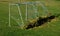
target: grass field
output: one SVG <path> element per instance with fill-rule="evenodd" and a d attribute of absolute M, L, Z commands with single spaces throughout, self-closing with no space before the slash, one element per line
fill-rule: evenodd
<path fill-rule="evenodd" d="M 16 22 L 15 20 L 12 19 L 11 17 L 11 27 L 8 26 L 9 25 L 9 22 L 8 22 L 9 21 L 9 3 L 8 2 L 0 2 L 0 36 L 60 36 L 60 17 L 58 17 L 51 22 L 49 22 L 44 25 L 42 25 L 43 26 L 37 27 L 37 28 L 29 29 L 29 30 L 21 29 L 20 26 Z M 43 1 L 45 4 L 49 12 L 51 12 L 52 14 L 56 15 L 56 14 L 60 13 L 60 1 L 56 1 L 56 0 L 55 1 L 53 0 L 53 1 L 49 1 L 48 3 L 47 1 Z M 19 18 L 18 13 L 17 13 L 17 7 L 15 6 L 14 7 L 12 6 L 12 8 L 11 8 L 11 14 L 14 15 L 15 18 Z M 26 10 L 24 9 L 25 7 L 24 6 L 21 6 L 21 10 L 23 14 L 23 20 L 25 17 L 24 15 Z M 41 9 L 40 9 L 41 7 L 38 6 L 38 11 L 39 11 L 39 13 L 44 13 L 41 11 Z M 19 22 L 22 22 L 19 20 Z M 55 21 L 55 20 L 57 20 Z M 7 0 L 8 1 L 8 0 Z M 32 0 L 31 1 L 32 1 Z M 34 0 L 33 0 L 34 1 Z M 25 21 L 24 21 L 25 22 Z"/>

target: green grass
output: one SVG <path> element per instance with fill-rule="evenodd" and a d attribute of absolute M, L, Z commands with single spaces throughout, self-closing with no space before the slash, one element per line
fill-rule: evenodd
<path fill-rule="evenodd" d="M 50 22 L 45 24 L 45 25 L 39 27 L 29 30 L 20 29 L 20 26 L 15 22 L 17 21 L 14 21 L 11 17 L 11 27 L 8 26 L 9 21 L 8 23 L 9 19 L 8 21 L 9 15 L 8 17 L 9 13 L 9 10 L 8 12 L 9 6 L 8 8 L 8 3 L 0 3 L 0 36 L 60 36 L 60 17 L 57 18 L 57 21 Z M 60 1 L 51 1 L 47 4 L 49 5 L 46 5 L 49 11 L 50 12 L 55 15 L 56 14 L 60 13 L 60 3 L 59 5 Z M 15 19 L 16 18 L 20 17 L 17 15 L 19 14 L 15 12 L 17 12 L 17 7 L 15 6 L 11 8 L 11 14 L 14 15 Z M 24 10 L 25 7 L 23 6 L 24 7 L 21 6 L 22 9 L 21 10 L 23 14 L 24 17 L 22 18 L 24 19 L 25 16 L 24 15 L 25 8 Z M 41 13 L 44 13 L 40 11 L 40 9 L 37 10 Z M 37 7 L 40 8 L 42 7 Z M 46 3 L 46 2 L 45 1 L 45 3 Z M 21 21 L 20 20 L 20 22 L 21 22 Z"/>

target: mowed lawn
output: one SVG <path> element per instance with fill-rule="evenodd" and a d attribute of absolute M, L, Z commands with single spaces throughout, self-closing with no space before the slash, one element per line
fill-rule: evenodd
<path fill-rule="evenodd" d="M 11 27 L 8 26 L 9 24 L 8 20 L 9 22 L 9 9 L 8 11 L 9 7 L 8 8 L 9 4 L 7 3 L 2 3 L 1 1 L 0 6 L 0 36 L 60 36 L 60 17 L 55 18 L 57 19 L 52 20 L 52 22 L 49 22 L 39 27 L 27 30 L 23 29 L 20 29 L 20 27 L 16 22 L 15 20 L 11 18 Z M 60 12 L 60 3 L 59 5 L 60 1 L 50 1 L 48 2 L 50 3 L 44 2 L 47 3 L 46 6 L 49 12 L 50 12 L 55 15 L 59 14 Z M 14 15 L 15 18 L 18 18 L 19 17 L 17 13 L 17 7 L 15 5 L 14 8 L 10 8 L 13 10 L 11 10 L 11 14 Z M 25 16 L 24 17 L 24 13 L 25 9 L 20 10 L 22 11 L 23 15 L 23 20 Z M 39 13 L 41 13 L 39 6 L 38 9 Z M 23 5 L 22 7 L 24 7 Z M 16 15 L 16 16 L 15 17 L 15 15 Z M 20 22 L 21 22 L 21 21 L 20 20 Z"/>

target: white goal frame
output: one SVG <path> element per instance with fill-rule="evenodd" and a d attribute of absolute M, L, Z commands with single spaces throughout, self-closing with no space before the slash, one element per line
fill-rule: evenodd
<path fill-rule="evenodd" d="M 32 1 L 32 2 L 22 2 L 22 3 L 9 3 L 9 27 L 11 27 L 10 19 L 11 20 L 11 15 L 10 15 L 10 12 L 11 11 L 10 8 L 11 8 L 11 6 L 12 6 L 14 5 L 17 6 L 19 12 L 19 14 L 21 18 L 22 23 L 24 25 L 24 23 L 22 17 L 21 11 L 19 6 L 20 4 L 25 4 L 26 5 L 26 13 L 25 14 L 27 14 L 25 16 L 26 16 L 25 19 L 27 21 L 28 18 L 28 9 L 27 8 L 28 8 L 27 5 L 32 5 L 35 11 L 35 17 L 37 17 L 37 14 L 39 15 L 39 13 L 38 14 L 37 7 L 36 8 L 34 4 L 40 4 L 42 6 L 43 10 L 45 12 L 45 10 L 47 10 L 47 9 L 43 3 L 39 1 L 35 1 L 34 2 Z M 13 17 L 13 19 L 16 19 Z M 19 24 L 18 22 L 15 20 Z M 37 6 L 37 5 L 36 5 Z"/>

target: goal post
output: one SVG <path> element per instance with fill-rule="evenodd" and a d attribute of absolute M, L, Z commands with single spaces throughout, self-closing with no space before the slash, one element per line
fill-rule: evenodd
<path fill-rule="evenodd" d="M 40 17 L 40 15 L 41 14 L 40 11 L 38 11 L 38 8 L 39 8 L 38 6 L 41 6 L 44 12 L 45 12 L 45 10 L 47 10 L 46 7 L 42 4 L 42 2 L 21 2 L 21 3 L 9 3 L 9 27 L 11 27 L 12 24 L 11 24 L 12 19 L 17 23 L 19 26 L 23 27 L 24 25 L 26 25 L 29 20 L 36 19 L 37 17 Z M 11 19 L 11 18 L 13 18 Z M 14 23 L 15 24 L 15 23 Z"/>

